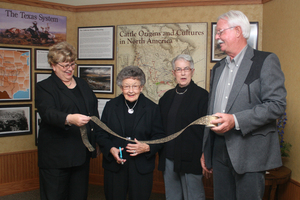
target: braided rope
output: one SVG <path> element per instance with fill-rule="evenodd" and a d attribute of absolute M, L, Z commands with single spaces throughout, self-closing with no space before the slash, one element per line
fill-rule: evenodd
<path fill-rule="evenodd" d="M 138 142 L 149 144 L 159 144 L 168 142 L 174 139 L 179 136 L 182 132 L 190 126 L 195 125 L 206 125 L 207 127 L 211 127 L 216 125 L 210 124 L 210 121 L 215 119 L 218 117 L 208 115 L 200 118 L 194 121 L 187 126 L 181 130 L 173 134 L 166 137 L 154 140 L 144 141 L 140 141 Z M 134 140 L 123 137 L 117 134 L 113 131 L 105 124 L 98 118 L 96 116 L 92 116 L 90 119 L 104 130 L 109 133 L 117 137 L 130 142 L 135 142 Z M 95 150 L 93 146 L 90 143 L 88 139 L 87 134 L 86 126 L 81 126 L 80 129 L 83 142 L 85 145 L 89 150 L 91 152 Z"/>

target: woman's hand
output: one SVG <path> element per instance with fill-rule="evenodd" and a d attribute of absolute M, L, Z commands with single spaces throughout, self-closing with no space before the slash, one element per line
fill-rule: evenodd
<path fill-rule="evenodd" d="M 86 124 L 90 121 L 91 117 L 85 115 L 79 114 L 69 114 L 68 116 L 67 114 L 66 120 L 66 124 L 71 125 L 69 124 L 73 124 L 79 127 L 80 127 Z"/>
<path fill-rule="evenodd" d="M 120 150 L 115 147 L 113 147 L 110 149 L 110 153 L 111 153 L 118 164 L 124 164 L 126 161 L 126 159 L 121 159 L 119 156 Z M 124 150 L 124 148 L 121 148 L 121 150 Z"/>
<path fill-rule="evenodd" d="M 205 159 L 204 154 L 203 152 L 200 160 L 203 171 L 202 174 L 203 172 L 204 177 L 208 178 L 206 179 L 210 178 L 213 172 L 213 170 L 211 169 L 207 169 L 205 162 Z"/>
<path fill-rule="evenodd" d="M 150 146 L 148 144 L 139 142 L 137 139 L 135 139 L 133 140 L 137 143 L 136 144 L 132 144 L 130 143 L 126 146 L 127 152 L 130 153 L 130 156 L 136 156 L 143 153 L 151 151 L 150 150 Z"/>

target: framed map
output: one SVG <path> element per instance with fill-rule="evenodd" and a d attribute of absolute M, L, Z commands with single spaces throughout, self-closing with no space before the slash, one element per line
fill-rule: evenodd
<path fill-rule="evenodd" d="M 205 88 L 206 84 L 207 40 L 207 23 L 173 23 L 171 24 L 153 24 L 131 25 L 121 25 L 117 26 L 117 74 L 123 68 L 130 65 L 139 66 L 144 72 L 147 80 L 143 90 L 143 94 L 153 101 L 157 103 L 159 99 L 166 91 L 175 87 L 176 83 L 172 71 L 172 66 L 171 62 L 173 58 L 180 54 L 188 54 L 193 57 L 194 62 L 195 72 L 193 77 L 193 81 L 202 88 Z M 121 94 L 121 90 L 117 88 L 117 94 Z"/>
<path fill-rule="evenodd" d="M 5 101 L 26 101 L 26 100 L 30 101 L 32 96 L 31 91 L 31 49 L 23 48 L 0 47 L 0 102 Z"/>

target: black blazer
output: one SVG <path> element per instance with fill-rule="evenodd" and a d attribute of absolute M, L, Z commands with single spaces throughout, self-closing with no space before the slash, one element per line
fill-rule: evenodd
<path fill-rule="evenodd" d="M 161 122 L 161 118 L 158 105 L 154 103 L 147 98 L 141 93 L 139 97 L 138 102 L 135 109 L 136 115 L 133 128 L 133 135 L 132 139 L 136 138 L 139 141 L 159 139 L 165 136 Z M 124 137 L 125 125 L 124 112 L 125 108 L 124 98 L 123 93 L 117 97 L 109 101 L 106 105 L 103 111 L 101 121 L 107 125 L 111 130 L 120 135 Z M 97 144 L 98 143 L 103 154 L 103 169 L 111 171 L 116 172 L 120 169 L 121 165 L 116 162 L 109 150 L 113 147 L 126 147 L 127 141 L 116 137 L 102 130 L 101 135 L 97 140 Z M 150 144 L 150 152 L 140 154 L 133 159 L 135 162 L 138 172 L 142 174 L 149 173 L 153 171 L 155 167 L 155 155 L 158 150 L 162 148 L 163 144 Z"/>
<path fill-rule="evenodd" d="M 79 103 L 76 97 L 53 72 L 50 77 L 36 84 L 36 93 L 35 104 L 41 117 L 41 121 L 38 139 L 38 163 L 40 168 L 63 168 L 82 165 L 86 160 L 86 156 L 92 156 L 88 152 L 82 141 L 79 127 L 73 125 L 71 126 L 65 125 L 65 119 L 68 114 L 83 113 L 80 109 Z M 84 100 L 88 116 L 99 116 L 97 108 L 98 105 L 97 100 L 93 92 L 85 81 L 74 76 L 75 80 Z M 88 136 L 92 145 L 95 147 L 95 133 L 100 129 L 97 125 L 90 121 L 87 125 Z"/>
<path fill-rule="evenodd" d="M 174 161 L 174 171 L 177 172 L 197 174 L 202 174 L 202 168 L 200 162 L 202 151 L 202 146 L 204 130 L 204 126 L 194 125 L 186 129 L 179 137 L 175 138 Z M 192 122 L 201 117 L 206 115 L 208 102 L 208 92 L 191 81 L 187 91 L 178 110 L 176 118 L 176 124 L 174 124 L 176 132 L 181 130 Z M 168 91 L 163 95 L 159 101 L 163 124 L 165 131 L 167 128 L 167 120 L 169 111 L 176 93 L 175 88 Z M 160 156 L 158 169 L 164 172 L 165 168 L 166 150 L 165 148 L 160 152 Z"/>

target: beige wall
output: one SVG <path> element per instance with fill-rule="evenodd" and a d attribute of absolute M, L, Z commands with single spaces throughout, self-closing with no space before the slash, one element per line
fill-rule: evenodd
<path fill-rule="evenodd" d="M 67 18 L 67 41 L 76 46 L 77 44 L 77 37 L 76 33 L 77 29 L 75 21 L 75 13 L 65 11 L 34 7 L 27 6 L 0 2 L 0 8 L 10 9 L 15 10 L 20 10 L 29 12 L 33 12 L 49 14 L 55 15 L 66 16 Z M 0 137 L 0 153 L 22 151 L 36 149 L 35 142 L 35 120 L 34 104 L 32 104 L 32 116 L 33 114 L 32 122 L 33 134 L 29 135 L 25 135 L 5 137 Z M 32 53 L 33 55 L 34 48 L 42 48 L 38 46 L 18 46 L 21 47 L 32 48 Z M 32 86 L 34 86 L 35 82 L 34 77 L 35 77 L 33 72 L 32 77 Z M 34 61 L 32 56 L 32 69 L 34 73 Z M 34 87 L 32 87 L 32 96 L 34 103 Z M 19 102 L 15 104 L 26 104 L 29 102 Z M 0 44 L 2 46 L 14 46 L 12 45 L 6 45 Z M 0 103 L 0 105 L 5 105 L 5 103 Z"/>
<path fill-rule="evenodd" d="M 296 133 L 297 123 L 297 115 L 299 108 L 297 102 L 299 95 L 297 81 L 299 81 L 299 72 L 295 69 L 300 58 L 297 54 L 296 48 L 298 43 L 300 46 L 300 38 L 298 37 L 300 26 L 300 15 L 296 9 L 300 7 L 300 0 L 273 0 L 263 5 L 210 6 L 187 7 L 183 8 L 181 7 L 154 9 L 142 9 L 90 12 L 74 13 L 66 11 L 56 10 L 26 6 L 0 2 L 0 7 L 10 9 L 58 15 L 67 16 L 67 41 L 76 47 L 77 45 L 77 27 L 134 24 L 163 23 L 188 22 L 208 22 L 208 28 L 207 67 L 207 78 L 209 75 L 209 70 L 213 67 L 214 63 L 210 63 L 211 41 L 211 22 L 216 22 L 216 19 L 219 15 L 232 9 L 240 10 L 248 16 L 250 21 L 259 21 L 259 40 L 258 49 L 275 52 L 279 56 L 286 79 L 286 85 L 288 92 L 288 106 L 287 110 L 288 118 L 288 123 L 286 129 L 285 139 L 293 145 L 290 159 L 285 164 L 292 169 L 292 178 L 299 182 L 300 180 L 300 167 L 299 169 L 300 160 L 295 153 L 300 151 L 296 141 L 300 141 L 300 135 Z M 34 134 L 32 135 L 8 137 L 0 137 L 0 153 L 27 150 L 36 148 L 34 144 Z M 100 64 L 116 64 L 116 60 L 112 61 L 84 61 L 80 60 L 78 64 L 91 64 L 95 63 Z M 107 97 L 111 98 L 115 95 L 98 95 L 98 97 Z"/>
<path fill-rule="evenodd" d="M 91 26 L 117 25 L 132 24 L 139 24 L 162 23 L 176 23 L 199 22 L 208 22 L 207 63 L 208 73 L 215 63 L 210 63 L 211 41 L 211 22 L 216 22 L 218 16 L 223 13 L 233 9 L 242 11 L 248 16 L 250 21 L 259 21 L 259 42 L 258 47 L 261 51 L 262 45 L 262 17 L 263 5 L 240 5 L 238 6 L 207 6 L 185 7 L 186 8 L 178 7 L 171 8 L 151 9 L 141 9 L 108 11 L 94 12 L 84 12 L 76 14 L 76 23 L 78 27 Z M 210 75 L 207 73 L 207 77 Z M 208 81 L 207 83 L 207 89 L 208 87 Z"/>
<path fill-rule="evenodd" d="M 172 8 L 150 9 L 117 10 L 115 11 L 100 11 L 76 13 L 65 11 L 35 7 L 0 2 L 0 7 L 9 9 L 50 14 L 56 15 L 67 16 L 67 41 L 76 47 L 77 47 L 77 27 L 114 25 L 135 24 L 162 23 L 189 22 L 208 22 L 208 36 L 207 59 L 207 65 L 208 71 L 213 67 L 214 63 L 210 63 L 211 39 L 210 35 L 211 33 L 211 22 L 216 22 L 216 18 L 221 14 L 229 10 L 234 9 L 241 10 L 249 17 L 250 21 L 259 21 L 259 50 L 262 46 L 262 17 L 263 5 L 250 5 L 228 6 L 209 6 L 187 7 L 183 8 L 179 7 Z M 35 134 L 30 135 L 9 137 L 0 137 L 0 153 L 35 149 Z M 81 60 L 77 62 L 80 64 L 88 63 L 86 64 L 115 64 L 116 67 L 116 60 L 112 61 L 111 60 L 103 61 L 83 61 Z M 98 97 L 106 97 L 111 98 L 115 95 L 98 95 Z M 33 130 L 35 125 L 33 119 Z M 210 76 L 208 72 L 206 76 Z M 34 103 L 33 105 L 33 112 L 34 110 Z M 33 45 L 32 48 L 36 48 Z M 32 83 L 34 84 L 34 79 Z"/>
<path fill-rule="evenodd" d="M 287 91 L 287 110 L 286 110 L 288 119 L 284 135 L 284 139 L 292 144 L 292 147 L 289 159 L 283 163 L 292 170 L 292 178 L 300 183 L 300 160 L 297 152 L 300 152 L 300 146 L 297 144 L 300 140 L 300 134 L 296 131 L 299 131 L 299 118 L 300 108 L 299 104 L 300 94 L 299 84 L 300 80 L 300 72 L 299 68 L 300 58 L 299 53 L 300 39 L 299 35 L 300 31 L 300 11 L 299 13 L 300 4 L 300 0 L 272 0 L 271 2 L 264 4 L 263 9 L 263 50 L 267 51 L 271 51 L 277 54 L 281 62 L 281 64 L 286 80 L 285 84 Z"/>

